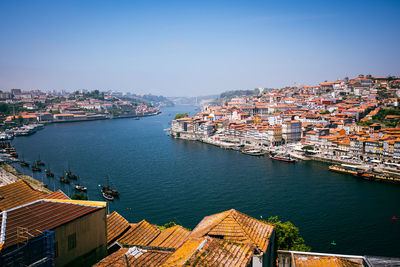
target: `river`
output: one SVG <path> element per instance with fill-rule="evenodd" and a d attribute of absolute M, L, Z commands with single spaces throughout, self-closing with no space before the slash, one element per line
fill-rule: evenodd
<path fill-rule="evenodd" d="M 237 151 L 227 150 L 197 142 L 173 139 L 163 131 L 176 113 L 187 112 L 193 115 L 196 108 L 188 106 L 162 108 L 163 113 L 157 116 L 143 118 L 139 120 L 125 119 L 53 124 L 31 136 L 15 138 L 13 142 L 21 158 L 31 162 L 39 158 L 50 166 L 56 177 L 48 178 L 42 173 L 33 173 L 16 165 L 18 169 L 44 182 L 53 190 L 61 189 L 70 196 L 73 192 L 73 186 L 60 184 L 58 178 L 67 168 L 80 177 L 80 183 L 88 187 L 88 195 L 90 200 L 103 200 L 98 184 L 104 184 L 108 174 L 111 185 L 120 191 L 120 198 L 109 204 L 109 211 L 117 211 L 132 223 L 145 219 L 151 223 L 160 225 L 173 220 L 185 227 L 192 228 L 205 216 L 233 208 L 256 218 L 266 218 L 277 215 L 281 220 L 289 220 L 299 227 L 301 234 L 313 251 L 320 252 L 365 255 L 400 256 L 400 219 L 391 220 L 393 216 L 400 218 L 400 186 L 396 185 L 359 180 L 350 176 L 329 172 L 326 164 L 315 162 L 299 162 L 292 164 L 244 155 Z M 337 245 L 330 245 L 333 240 Z"/>

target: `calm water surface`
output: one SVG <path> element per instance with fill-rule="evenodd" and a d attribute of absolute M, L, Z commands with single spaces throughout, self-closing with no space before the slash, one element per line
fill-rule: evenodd
<path fill-rule="evenodd" d="M 234 208 L 256 218 L 266 218 L 277 215 L 281 220 L 289 220 L 299 227 L 306 242 L 314 251 L 366 255 L 400 256 L 400 219 L 392 220 L 393 215 L 400 218 L 400 186 L 396 185 L 363 181 L 345 175 L 329 172 L 326 164 L 311 162 L 299 162 L 295 164 L 273 161 L 267 158 L 258 158 L 200 143 L 173 139 L 166 135 L 163 129 L 169 127 L 168 123 L 177 112 L 195 112 L 194 107 L 164 108 L 160 115 L 139 120 L 125 119 L 48 125 L 45 129 L 31 136 L 16 138 L 13 142 L 20 155 L 31 162 L 39 158 L 49 164 L 57 178 L 47 178 L 42 174 L 33 174 L 28 168 L 22 171 L 46 183 L 51 190 L 61 189 L 69 195 L 73 193 L 73 186 L 58 183 L 58 177 L 68 168 L 80 177 L 80 183 L 87 186 L 89 198 L 93 200 L 103 200 L 98 185 L 105 183 L 105 177 L 109 173 L 111 184 L 119 190 L 121 197 L 110 204 L 110 211 L 116 210 L 132 223 L 145 219 L 154 224 L 162 224 L 174 220 L 185 227 L 193 228 L 204 216 Z M 335 247 L 330 246 L 331 241 L 338 243 Z"/>

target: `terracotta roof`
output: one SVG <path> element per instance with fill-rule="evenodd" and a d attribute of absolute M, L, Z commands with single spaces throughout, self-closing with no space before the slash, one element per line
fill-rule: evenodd
<path fill-rule="evenodd" d="M 217 236 L 229 241 L 253 244 L 262 251 L 265 252 L 268 246 L 269 239 L 274 229 L 273 225 L 263 222 L 232 209 L 227 211 L 206 217 L 201 221 L 191 233 L 190 238 L 198 238 L 206 235 L 213 236 Z"/>
<path fill-rule="evenodd" d="M 110 255 L 105 258 L 93 266 L 101 267 L 104 266 L 116 267 L 117 266 L 159 266 L 173 253 L 169 251 L 158 250 L 154 249 L 142 249 L 135 247 L 130 249 L 134 252 L 136 248 L 137 254 L 129 253 L 129 248 L 122 248 Z"/>
<path fill-rule="evenodd" d="M 131 227 L 128 221 L 115 211 L 113 213 L 107 216 L 107 243 L 109 244 L 113 242 Z"/>
<path fill-rule="evenodd" d="M 1 222 L 1 227 L 6 229 L 1 231 L 1 235 L 0 240 L 4 241 L 4 248 L 18 244 L 17 235 L 17 227 L 23 227 L 28 229 L 29 234 L 31 237 L 39 235 L 45 230 L 51 230 L 78 218 L 103 208 L 98 205 L 90 205 L 91 201 L 89 201 L 85 204 L 80 204 L 82 201 L 67 200 L 68 202 L 41 199 L 21 206 L 4 211 L 0 214 Z M 2 216 L 6 216 L 4 221 Z"/>
<path fill-rule="evenodd" d="M 182 226 L 177 225 L 172 227 L 171 227 L 164 230 L 148 245 L 151 246 L 160 247 L 177 248 L 186 240 L 190 233 L 190 231 L 182 227 Z"/>
<path fill-rule="evenodd" d="M 128 245 L 140 245 L 144 246 L 149 244 L 150 243 L 159 235 L 161 231 L 143 219 L 142 221 L 137 224 L 133 226 L 120 238 L 118 240 L 121 244 Z"/>
<path fill-rule="evenodd" d="M 19 206 L 39 199 L 39 198 L 43 198 L 46 194 L 42 192 L 36 190 L 31 187 L 28 183 L 23 180 L 20 180 L 13 183 L 6 185 L 0 187 L 0 211 L 5 210 Z"/>
<path fill-rule="evenodd" d="M 44 197 L 46 199 L 61 199 L 70 200 L 70 199 L 65 193 L 60 190 L 58 190 L 54 192 L 49 194 Z"/>
<path fill-rule="evenodd" d="M 328 267 L 363 267 L 363 260 L 359 258 L 350 258 L 346 257 L 346 258 L 338 256 L 326 256 L 318 255 L 298 254 L 294 255 L 295 266 L 298 267 L 323 267 L 321 266 Z"/>
<path fill-rule="evenodd" d="M 181 265 L 190 266 L 241 266 L 245 267 L 250 263 L 255 247 L 250 244 L 237 243 L 210 237 L 200 238 L 201 239 L 186 242 L 172 254 L 162 266 L 183 266 Z"/>

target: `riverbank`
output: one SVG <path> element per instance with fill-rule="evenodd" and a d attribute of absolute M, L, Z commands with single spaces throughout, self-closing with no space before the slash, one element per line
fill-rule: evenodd
<path fill-rule="evenodd" d="M 400 184 L 400 171 L 392 168 L 388 168 L 384 166 L 372 166 L 363 161 L 350 159 L 344 159 L 339 157 L 331 156 L 328 157 L 324 155 L 316 154 L 312 154 L 308 155 L 300 150 L 301 144 L 293 144 L 285 146 L 270 147 L 248 144 L 244 145 L 238 140 L 234 140 L 237 142 L 228 142 L 224 141 L 219 138 L 217 139 L 210 137 L 200 137 L 188 134 L 179 135 L 171 134 L 173 138 L 199 142 L 219 147 L 225 149 L 229 149 L 241 151 L 245 154 L 244 151 L 253 150 L 265 155 L 272 153 L 290 154 L 290 157 L 305 161 L 316 161 L 330 164 L 343 165 L 353 165 L 359 169 L 370 170 L 366 173 L 370 174 L 375 178 L 371 179 L 365 179 L 370 181 L 385 182 Z"/>
<path fill-rule="evenodd" d="M 137 114 L 138 113 L 132 114 L 123 114 L 115 116 L 110 115 L 98 114 L 90 116 L 86 116 L 82 117 L 82 116 L 70 118 L 65 118 L 56 120 L 46 121 L 40 121 L 34 124 L 28 124 L 8 129 L 0 133 L 0 140 L 11 140 L 15 137 L 20 136 L 26 136 L 31 135 L 44 128 L 43 126 L 58 123 L 63 123 L 84 122 L 102 120 L 109 120 L 116 119 L 131 118 L 138 119 L 144 117 L 149 117 L 159 115 L 162 111 L 156 111 L 156 112 Z"/>
<path fill-rule="evenodd" d="M 34 178 L 24 174 L 22 174 L 15 169 L 15 168 L 10 165 L 6 163 L 2 163 L 1 165 L 0 163 L 0 186 L 6 185 L 15 182 L 19 180 L 23 180 L 29 183 L 34 189 L 47 193 L 51 193 L 52 191 L 48 189 L 47 189 L 45 184 L 35 179 Z"/>

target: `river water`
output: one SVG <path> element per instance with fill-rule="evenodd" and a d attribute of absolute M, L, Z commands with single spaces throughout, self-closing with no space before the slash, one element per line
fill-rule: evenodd
<path fill-rule="evenodd" d="M 188 228 L 193 228 L 205 216 L 233 208 L 257 218 L 277 216 L 282 220 L 289 220 L 299 227 L 301 234 L 313 251 L 332 253 L 363 255 L 400 256 L 400 219 L 391 220 L 393 216 L 400 218 L 400 186 L 359 180 L 350 176 L 329 172 L 326 164 L 314 162 L 299 162 L 292 164 L 244 155 L 236 151 L 226 150 L 197 142 L 172 139 L 163 131 L 176 113 L 187 112 L 192 115 L 196 112 L 194 107 L 182 106 L 164 109 L 162 114 L 137 120 L 129 119 L 53 124 L 31 136 L 15 138 L 13 142 L 21 158 L 31 162 L 39 158 L 50 166 L 56 177 L 50 178 L 15 165 L 19 170 L 44 182 L 53 190 L 61 189 L 70 196 L 73 192 L 73 186 L 60 184 L 58 178 L 67 169 L 78 175 L 80 183 L 88 187 L 88 195 L 90 200 L 102 200 L 99 184 L 104 184 L 108 174 L 112 186 L 120 191 L 120 198 L 109 204 L 109 212 L 116 210 L 132 223 L 145 219 L 151 223 L 160 225 L 173 220 Z M 330 245 L 333 240 L 337 245 Z"/>

